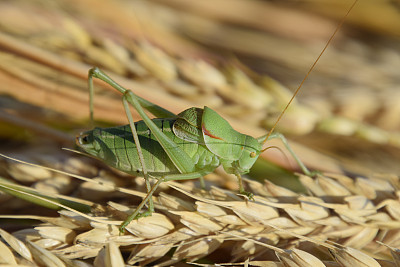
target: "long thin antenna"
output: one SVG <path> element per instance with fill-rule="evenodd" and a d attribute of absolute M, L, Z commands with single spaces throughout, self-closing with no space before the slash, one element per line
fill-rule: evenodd
<path fill-rule="evenodd" d="M 310 68 L 308 72 L 298 87 L 290 100 L 284 109 L 281 113 L 277 120 L 262 143 L 263 144 L 266 142 L 273 132 L 279 122 L 291 104 L 301 88 L 305 81 L 313 70 L 316 65 L 323 54 L 332 41 L 336 34 L 342 26 L 344 22 L 355 5 L 358 1 L 359 0 L 355 0 L 354 2 L 348 11 L 336 28 L 335 31 L 327 42 L 323 49 L 316 60 L 315 61 Z M 262 151 L 262 152 L 266 150 L 267 148 L 263 150 Z"/>

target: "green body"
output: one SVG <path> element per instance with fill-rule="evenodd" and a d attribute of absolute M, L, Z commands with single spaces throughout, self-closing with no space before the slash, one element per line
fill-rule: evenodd
<path fill-rule="evenodd" d="M 123 126 L 108 128 L 95 128 L 94 130 L 86 132 L 87 137 L 87 142 L 81 141 L 80 147 L 88 153 L 100 159 L 109 165 L 120 170 L 134 175 L 143 174 L 141 166 L 130 126 L 129 124 Z M 146 168 L 149 175 L 156 177 L 161 177 L 167 175 L 180 173 L 152 133 L 143 121 L 137 121 L 135 125 L 141 146 Z M 214 160 L 215 164 L 214 168 L 219 165 L 219 159 L 202 145 L 197 144 L 181 139 L 174 134 L 172 130 L 172 124 L 177 120 L 173 119 L 153 119 L 153 121 L 165 135 L 178 145 L 192 160 L 195 164 L 197 169 L 201 169 L 208 165 Z"/>
<path fill-rule="evenodd" d="M 152 121 L 161 132 L 168 138 L 173 141 L 194 164 L 194 171 L 200 171 L 204 174 L 211 172 L 222 163 L 228 173 L 247 173 L 251 166 L 241 164 L 242 157 L 247 157 L 254 163 L 256 157 L 250 157 L 249 153 L 254 152 L 258 155 L 262 147 L 253 137 L 239 133 L 232 129 L 229 129 L 230 136 L 223 136 L 228 123 L 216 113 L 210 109 L 206 108 L 206 112 L 197 108 L 191 108 L 179 114 L 177 118 L 163 119 L 153 119 Z M 77 143 L 80 148 L 89 154 L 124 172 L 136 175 L 143 173 L 130 125 L 108 128 L 96 128 L 81 134 L 77 139 Z M 147 172 L 150 176 L 161 177 L 181 173 L 175 165 L 144 121 L 139 121 L 134 123 L 139 140 Z M 211 126 L 206 120 L 213 122 Z M 234 135 L 234 140 L 228 139 Z M 246 146 L 247 142 L 252 146 Z M 208 117 L 203 116 L 208 113 Z"/>

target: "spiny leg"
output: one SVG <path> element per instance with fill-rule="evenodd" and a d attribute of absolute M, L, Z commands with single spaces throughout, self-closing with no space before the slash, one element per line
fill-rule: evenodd
<path fill-rule="evenodd" d="M 123 223 L 121 224 L 119 229 L 120 233 L 124 233 L 124 231 L 127 225 L 133 220 L 143 217 L 140 213 L 140 211 L 144 206 L 147 203 L 145 202 L 153 203 L 152 196 L 153 194 L 161 183 L 163 182 L 163 179 L 158 179 L 156 183 L 151 187 L 150 191 L 148 191 L 147 195 L 137 207 L 135 211 L 127 217 Z"/>
<path fill-rule="evenodd" d="M 293 157 L 303 172 L 305 174 L 309 176 L 314 176 L 314 175 L 319 172 L 311 172 L 304 164 L 299 158 L 296 154 L 292 149 L 284 135 L 280 133 L 272 133 L 268 139 L 279 138 L 282 142 L 286 148 Z"/>
<path fill-rule="evenodd" d="M 151 190 L 150 180 L 149 179 L 143 155 L 142 150 L 137 133 L 134 123 L 132 115 L 129 108 L 129 105 L 126 99 L 126 94 L 124 94 L 122 100 L 123 98 L 123 103 L 124 107 L 130 126 L 131 130 L 134 140 L 139 158 L 140 163 L 142 167 L 142 172 L 146 183 L 147 193 L 149 194 Z M 149 203 L 148 212 L 141 215 L 142 216 L 146 216 L 151 215 L 152 212 L 154 212 L 154 205 L 152 199 L 153 198 L 149 198 Z"/>
<path fill-rule="evenodd" d="M 245 190 L 243 186 L 243 181 L 241 175 L 239 173 L 235 173 L 236 176 L 238 180 L 239 190 L 239 194 L 243 195 L 250 199 L 250 200 L 254 200 L 254 194 Z"/>
<path fill-rule="evenodd" d="M 186 152 L 182 149 L 162 132 L 147 115 L 144 111 L 143 107 L 144 107 L 153 114 L 157 116 L 160 114 L 165 116 L 160 118 L 167 118 L 176 117 L 176 115 L 171 112 L 160 107 L 138 96 L 131 91 L 121 86 L 114 81 L 106 74 L 96 67 L 89 70 L 89 85 L 92 91 L 93 87 L 92 77 L 98 78 L 104 81 L 125 95 L 126 99 L 136 110 L 140 115 L 142 119 L 154 135 L 155 137 L 176 167 L 182 173 L 187 173 L 194 172 L 195 168 L 195 165 L 192 159 L 188 156 Z"/>
<path fill-rule="evenodd" d="M 115 82 L 99 69 L 97 68 L 93 68 L 89 70 L 88 78 L 89 94 L 90 115 L 91 127 L 93 127 L 94 99 L 94 94 L 93 77 L 99 78 L 109 84 L 115 88 L 119 91 L 123 93 L 123 103 L 124 107 L 130 126 L 131 130 L 136 146 L 139 159 L 142 169 L 143 174 L 146 184 L 147 191 L 149 194 L 151 187 L 146 168 L 144 160 L 143 155 L 134 123 L 125 94 L 127 90 L 122 87 Z M 145 216 L 150 215 L 154 210 L 154 205 L 152 200 L 150 197 L 148 211 L 140 215 Z M 145 100 L 142 100 L 149 103 L 149 107 L 152 103 Z M 159 107 L 159 111 L 165 110 Z"/>
<path fill-rule="evenodd" d="M 97 78 L 105 82 L 110 85 L 121 93 L 123 94 L 128 90 L 121 86 L 113 80 L 105 73 L 97 67 L 93 67 L 93 68 L 89 70 L 88 79 L 89 88 L 90 94 L 90 118 L 93 119 L 93 95 L 94 93 L 93 78 Z M 135 95 L 135 97 L 138 101 L 142 107 L 150 112 L 155 116 L 159 118 L 175 118 L 176 116 L 175 114 L 145 99 Z"/>
<path fill-rule="evenodd" d="M 205 181 L 203 176 L 201 176 L 200 178 L 199 176 L 200 184 L 201 189 L 205 190 L 206 188 L 206 186 Z"/>

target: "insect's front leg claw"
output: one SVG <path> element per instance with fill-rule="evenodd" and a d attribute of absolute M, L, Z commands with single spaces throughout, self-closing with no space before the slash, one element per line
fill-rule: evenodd
<path fill-rule="evenodd" d="M 125 229 L 127 225 L 128 224 L 122 223 L 119 228 L 119 234 L 120 236 L 125 234 Z"/>
<path fill-rule="evenodd" d="M 306 174 L 306 175 L 311 177 L 314 178 L 318 176 L 318 175 L 322 175 L 322 173 L 323 172 L 319 171 L 313 170 L 315 171 L 308 171 Z"/>

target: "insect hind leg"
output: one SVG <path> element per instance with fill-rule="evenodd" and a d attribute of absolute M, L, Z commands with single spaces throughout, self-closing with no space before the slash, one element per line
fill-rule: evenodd
<path fill-rule="evenodd" d="M 131 112 L 129 106 L 127 96 L 127 92 L 131 92 L 124 88 L 111 79 L 107 74 L 103 73 L 100 69 L 96 68 L 89 69 L 88 78 L 88 82 L 90 94 L 90 116 L 91 124 L 93 124 L 93 100 L 94 94 L 93 77 L 98 78 L 106 82 L 119 91 L 123 94 L 122 100 L 125 111 L 131 130 L 133 136 L 142 170 L 146 185 L 148 196 L 152 189 L 146 167 L 142 151 L 136 129 Z M 148 197 L 148 211 L 145 213 L 149 215 L 154 211 L 154 205 L 151 197 Z M 139 212 L 141 208 L 137 210 Z"/>
<path fill-rule="evenodd" d="M 140 213 L 140 211 L 144 206 L 147 202 L 152 202 L 152 196 L 155 191 L 162 182 L 172 181 L 179 180 L 195 179 L 203 176 L 211 172 L 212 171 L 206 170 L 203 171 L 189 173 L 168 175 L 161 178 L 159 178 L 153 177 L 157 179 L 157 181 L 151 188 L 151 189 L 133 213 L 127 217 L 120 227 L 120 232 L 123 233 L 127 225 L 132 221 L 139 218 L 144 217 L 151 215 L 152 212 L 149 210 L 143 213 Z"/>
<path fill-rule="evenodd" d="M 140 213 L 140 211 L 148 201 L 149 202 L 153 203 L 152 198 L 153 193 L 155 192 L 158 187 L 164 180 L 165 179 L 158 179 L 156 183 L 152 186 L 150 190 L 142 201 L 132 214 L 129 215 L 120 226 L 119 231 L 121 232 L 119 233 L 124 233 L 126 226 L 132 221 L 138 219 L 142 217 L 150 216 L 154 210 L 152 211 L 149 210 L 143 213 Z"/>
<path fill-rule="evenodd" d="M 151 187 L 149 177 L 145 163 L 142 151 L 136 129 L 131 112 L 130 111 L 128 102 L 126 98 L 126 95 L 124 93 L 122 100 L 123 98 L 123 103 L 124 107 L 130 126 L 131 130 L 134 140 L 139 158 L 140 163 L 142 167 L 142 172 L 145 180 L 147 192 L 149 194 L 151 190 Z M 154 210 L 154 205 L 152 199 L 153 198 L 149 198 L 148 203 L 149 204 L 147 213 L 150 215 Z"/>

